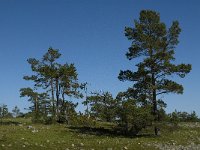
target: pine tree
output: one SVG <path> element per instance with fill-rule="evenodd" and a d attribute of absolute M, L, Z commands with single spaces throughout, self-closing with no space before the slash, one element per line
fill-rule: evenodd
<path fill-rule="evenodd" d="M 20 109 L 16 106 L 12 109 L 13 115 L 14 117 L 18 117 L 20 113 Z"/>
<path fill-rule="evenodd" d="M 42 102 L 44 113 L 46 113 L 46 109 L 47 105 L 51 105 L 51 114 L 54 120 L 60 121 L 61 113 L 63 114 L 64 109 L 66 104 L 65 105 L 66 98 L 65 100 L 65 96 L 78 98 L 82 96 L 78 89 L 79 89 L 80 86 L 78 82 L 78 75 L 75 67 L 74 64 L 68 64 L 66 63 L 62 65 L 63 64 L 58 63 L 58 59 L 59 59 L 61 55 L 57 49 L 54 49 L 50 47 L 47 52 L 43 55 L 42 59 L 30 58 L 27 60 L 30 65 L 32 70 L 34 74 L 30 76 L 24 76 L 24 80 L 29 80 L 34 82 L 34 89 L 39 89 L 43 91 L 45 91 L 46 95 L 50 95 L 50 101 L 45 101 L 43 100 Z"/>
<path fill-rule="evenodd" d="M 102 121 L 110 122 L 114 121 L 116 117 L 117 105 L 118 105 L 117 101 L 113 98 L 111 93 L 107 92 L 93 92 L 95 93 L 91 93 L 91 95 L 87 97 L 87 102 L 90 106 L 91 110 L 90 109 L 91 115 L 97 119 L 104 120 Z"/>
<path fill-rule="evenodd" d="M 128 90 L 133 92 L 132 93 L 137 98 L 145 103 L 149 102 L 152 106 L 153 115 L 155 116 L 155 122 L 159 121 L 158 111 L 157 104 L 157 97 L 162 94 L 174 93 L 181 94 L 183 93 L 183 86 L 179 84 L 172 80 L 173 75 L 177 75 L 182 78 L 184 78 L 186 74 L 190 72 L 191 68 L 190 64 L 178 64 L 173 63 L 175 59 L 174 56 L 174 51 L 176 46 L 179 42 L 178 38 L 181 31 L 178 21 L 173 21 L 171 26 L 168 30 L 164 23 L 160 21 L 160 16 L 157 12 L 150 10 L 141 10 L 139 20 L 134 21 L 135 27 L 125 27 L 125 35 L 132 43 L 126 55 L 129 60 L 137 58 L 142 58 L 136 60 L 142 60 L 136 64 L 137 71 L 125 70 L 127 71 L 120 71 L 119 78 L 122 81 L 131 81 L 134 83 L 132 88 Z M 158 129 L 155 125 L 155 134 L 158 135 Z"/>
<path fill-rule="evenodd" d="M 21 88 L 20 91 L 20 97 L 29 97 L 29 98 L 28 102 L 29 100 L 32 104 L 33 102 L 33 106 L 30 107 L 30 109 L 33 113 L 33 120 L 34 122 L 38 122 L 41 117 L 41 103 L 45 98 L 46 93 L 39 93 L 28 87 L 29 88 Z"/>

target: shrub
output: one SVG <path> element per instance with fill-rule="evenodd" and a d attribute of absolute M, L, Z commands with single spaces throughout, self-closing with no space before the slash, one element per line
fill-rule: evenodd
<path fill-rule="evenodd" d="M 153 120 L 153 117 L 151 113 L 151 107 L 147 106 L 137 106 L 135 101 L 133 100 L 128 100 L 124 102 L 123 101 L 121 106 L 119 109 L 119 113 L 120 123 L 119 125 L 125 134 L 129 134 L 134 135 L 138 134 L 141 130 L 149 125 L 151 125 Z"/>
<path fill-rule="evenodd" d="M 71 126 L 86 127 L 90 127 L 91 128 L 96 126 L 96 121 L 92 118 L 85 115 L 78 115 L 78 116 L 73 118 L 70 123 Z"/>

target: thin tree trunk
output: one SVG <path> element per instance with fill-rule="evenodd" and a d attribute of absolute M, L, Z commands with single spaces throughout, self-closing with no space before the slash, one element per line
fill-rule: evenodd
<path fill-rule="evenodd" d="M 38 112 L 38 98 L 36 96 L 35 103 L 35 111 L 37 115 Z"/>
<path fill-rule="evenodd" d="M 59 82 L 57 77 L 56 80 L 56 113 L 58 116 L 59 112 L 59 83 L 57 82 Z"/>
<path fill-rule="evenodd" d="M 52 108 L 53 106 L 52 111 L 53 117 L 55 117 L 55 106 L 54 93 L 53 80 L 52 78 L 50 82 L 51 82 L 51 87 L 52 101 Z"/>
<path fill-rule="evenodd" d="M 63 89 L 62 96 L 62 106 L 64 106 L 65 98 L 64 94 L 65 94 Z"/>
<path fill-rule="evenodd" d="M 154 72 L 152 75 L 152 80 L 153 90 L 152 88 L 153 95 L 153 99 L 152 97 L 153 101 L 153 114 L 155 118 L 154 119 L 155 123 L 156 122 L 158 121 L 158 117 L 157 104 L 156 94 L 156 90 L 155 85 L 156 87 Z M 155 125 L 154 129 L 155 135 L 158 135 L 158 128 L 156 124 Z"/>
<path fill-rule="evenodd" d="M 38 120 L 38 97 L 36 95 L 35 100 L 35 119 Z"/>

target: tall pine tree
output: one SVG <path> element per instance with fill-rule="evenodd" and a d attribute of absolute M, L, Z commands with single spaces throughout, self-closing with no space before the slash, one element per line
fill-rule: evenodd
<path fill-rule="evenodd" d="M 174 50 L 176 46 L 179 42 L 178 38 L 181 31 L 178 21 L 173 21 L 171 27 L 167 28 L 165 24 L 160 21 L 160 16 L 157 12 L 150 10 L 141 10 L 139 20 L 134 21 L 135 27 L 125 27 L 125 35 L 132 43 L 126 55 L 129 60 L 141 57 L 140 62 L 136 64 L 137 70 L 135 71 L 128 70 L 124 71 L 120 71 L 119 77 L 118 78 L 122 81 L 131 81 L 134 83 L 132 88 L 129 89 L 128 92 L 132 92 L 132 94 L 145 104 L 150 103 L 152 106 L 152 112 L 155 118 L 155 122 L 159 121 L 158 109 L 157 107 L 158 95 L 172 93 L 183 94 L 183 86 L 179 84 L 172 80 L 172 75 L 177 75 L 182 78 L 184 78 L 186 74 L 190 72 L 191 68 L 190 64 L 178 64 L 173 63 L 175 59 L 174 56 Z M 158 129 L 155 125 L 155 134 L 158 135 Z"/>

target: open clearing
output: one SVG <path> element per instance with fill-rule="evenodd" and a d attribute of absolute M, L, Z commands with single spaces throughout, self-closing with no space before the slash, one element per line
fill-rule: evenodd
<path fill-rule="evenodd" d="M 0 149 L 3 150 L 23 150 L 21 149 L 36 150 L 34 149 L 41 150 L 45 149 L 52 150 L 67 150 L 76 149 L 93 150 L 97 149 L 104 150 L 119 150 L 123 149 L 138 150 L 142 149 L 146 150 L 163 149 L 196 149 L 196 150 L 200 149 L 200 123 L 183 123 L 179 124 L 179 128 L 175 130 L 169 127 L 162 130 L 162 135 L 159 137 L 155 137 L 152 135 L 146 135 L 136 137 L 132 137 L 114 136 L 107 134 L 98 134 L 94 132 L 80 132 L 80 130 L 76 130 L 66 126 L 67 125 L 61 124 L 51 125 L 31 124 L 30 120 L 24 119 L 13 119 L 11 120 L 4 120 L 3 124 L 0 127 Z"/>

